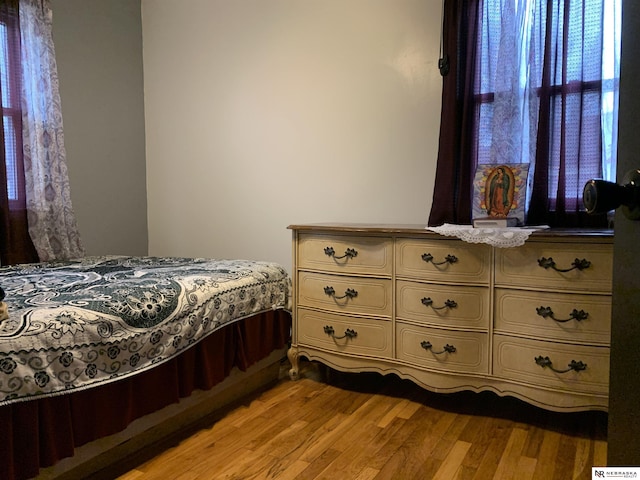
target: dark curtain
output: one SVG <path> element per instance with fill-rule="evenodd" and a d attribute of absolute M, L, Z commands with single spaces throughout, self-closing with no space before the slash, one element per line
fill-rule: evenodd
<path fill-rule="evenodd" d="M 597 68 L 597 77 L 601 76 L 602 55 L 589 50 L 591 45 L 583 40 L 588 33 L 589 22 L 595 22 L 600 28 L 602 20 L 601 8 L 588 8 L 587 4 L 582 4 L 582 11 L 571 11 L 571 1 L 547 0 L 547 5 L 539 5 L 538 10 L 546 6 L 546 20 L 542 80 L 539 90 L 540 105 L 533 189 L 527 217 L 528 223 L 534 225 L 543 224 L 559 227 L 607 227 L 607 214 L 589 215 L 582 209 L 582 190 L 588 178 L 581 178 L 581 169 L 600 173 L 594 177 L 601 177 L 602 135 L 600 113 L 602 82 L 589 76 L 593 68 Z M 579 55 L 584 61 L 581 79 L 568 78 L 569 62 Z M 549 177 L 551 171 L 557 172 L 558 179 L 556 192 L 550 192 Z M 570 28 L 569 21 L 576 17 L 581 17 L 580 28 Z M 565 15 L 553 15 L 555 2 Z M 559 54 L 568 50 L 571 44 L 572 56 Z M 589 108 L 590 104 L 598 107 L 596 114 Z"/>
<path fill-rule="evenodd" d="M 569 38 L 569 2 L 560 0 L 549 0 L 540 3 L 546 11 L 547 24 L 545 41 L 543 83 L 539 90 L 540 106 L 535 171 L 529 173 L 534 179 L 531 203 L 527 212 L 527 223 L 532 225 L 545 224 L 554 227 L 607 227 L 606 215 L 587 215 L 582 208 L 582 188 L 587 179 L 580 178 L 579 173 L 586 162 L 600 162 L 601 133 L 599 116 L 585 113 L 587 107 L 600 105 L 601 82 L 589 80 L 557 84 L 566 79 L 567 59 L 557 53 L 566 51 L 568 42 L 572 42 L 572 48 L 582 45 L 581 36 L 588 27 L 584 22 L 581 31 L 573 29 Z M 445 0 L 443 22 L 443 55 L 449 55 L 450 72 L 443 76 L 443 86 L 440 137 L 433 199 L 428 225 L 435 226 L 445 223 L 470 224 L 474 174 L 478 163 L 477 139 L 478 104 L 488 99 L 476 98 L 476 59 L 479 54 L 477 37 L 483 9 L 483 0 Z M 559 177 L 557 192 L 549 192 L 550 169 Z M 566 14 L 559 20 L 551 16 L 555 6 L 564 5 Z M 585 58 L 594 52 L 583 51 Z M 553 22 L 565 22 L 552 28 Z M 555 195 L 558 200 L 550 200 Z"/>
<path fill-rule="evenodd" d="M 449 62 L 449 72 L 443 76 L 443 89 L 439 145 L 433 201 L 428 224 L 433 227 L 444 223 L 469 224 L 471 220 L 472 183 L 476 164 L 476 145 L 474 96 L 475 64 L 477 49 L 476 35 L 481 7 L 481 0 L 445 0 L 443 8 L 443 56 L 447 55 Z"/>
<path fill-rule="evenodd" d="M 20 94 L 21 90 L 19 9 L 17 0 L 1 0 L 0 5 L 0 20 L 6 27 L 6 37 L 2 39 L 5 44 L 7 64 L 0 64 L 4 70 L 0 76 L 1 109 L 2 109 L 0 136 L 3 147 L 0 151 L 0 259 L 1 265 L 35 262 L 39 259 L 28 232 L 23 158 L 22 149 L 22 123 Z"/>

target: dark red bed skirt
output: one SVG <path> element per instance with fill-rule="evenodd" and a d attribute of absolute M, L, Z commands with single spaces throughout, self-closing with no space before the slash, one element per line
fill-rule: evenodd
<path fill-rule="evenodd" d="M 277 349 L 284 347 L 290 338 L 291 318 L 289 313 L 277 310 L 236 322 L 213 333 L 174 359 L 138 375 L 106 385 L 66 395 L 29 401 L 0 407 L 0 479 L 26 479 L 36 476 L 40 468 L 49 466 L 68 456 L 72 456 L 75 448 L 93 440 L 121 431 L 135 419 L 157 410 L 188 396 L 195 390 L 208 390 L 226 378 L 234 366 L 244 370 Z"/>

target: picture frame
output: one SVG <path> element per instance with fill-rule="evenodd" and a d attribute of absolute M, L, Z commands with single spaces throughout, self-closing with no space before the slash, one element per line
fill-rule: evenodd
<path fill-rule="evenodd" d="M 503 227 L 520 226 L 525 224 L 525 208 L 526 192 L 529 164 L 518 163 L 514 164 L 480 164 L 476 169 L 473 185 L 472 212 L 472 218 L 474 226 L 486 226 Z"/>

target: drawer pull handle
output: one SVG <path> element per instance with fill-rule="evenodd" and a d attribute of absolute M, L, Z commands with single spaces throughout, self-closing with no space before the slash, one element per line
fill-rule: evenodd
<path fill-rule="evenodd" d="M 435 310 L 442 310 L 446 308 L 455 308 L 459 305 L 456 304 L 458 303 L 453 300 L 447 299 L 444 304 L 443 306 L 437 307 L 433 306 L 433 300 L 429 297 L 424 297 L 421 301 L 422 304 Z"/>
<path fill-rule="evenodd" d="M 568 322 L 572 320 L 581 321 L 587 319 L 589 314 L 583 310 L 579 310 L 575 309 L 569 314 L 569 318 L 565 319 L 559 319 L 555 318 L 554 313 L 551 307 L 546 307 L 543 306 L 536 308 L 536 310 L 538 315 L 544 318 L 550 318 L 559 323 L 563 323 Z"/>
<path fill-rule="evenodd" d="M 457 262 L 458 258 L 454 255 L 446 255 L 446 256 L 444 260 L 440 262 L 435 262 L 433 261 L 434 257 L 429 253 L 424 253 L 421 257 L 423 261 L 427 262 L 427 263 L 431 262 L 433 265 L 438 266 L 446 264 L 452 264 Z"/>
<path fill-rule="evenodd" d="M 323 288 L 326 295 L 334 297 L 336 299 L 346 299 L 344 298 L 351 299 L 357 297 L 358 293 L 356 290 L 349 288 L 346 289 L 344 295 L 340 296 L 336 296 L 335 291 L 335 289 L 331 286 L 327 286 Z"/>
<path fill-rule="evenodd" d="M 542 256 L 538 261 L 539 266 L 545 269 L 551 268 L 558 272 L 564 273 L 576 269 L 581 271 L 586 269 L 591 266 L 591 262 L 585 259 L 580 259 L 576 258 L 572 263 L 570 268 L 562 269 L 556 267 L 556 264 L 552 257 L 547 258 Z"/>
<path fill-rule="evenodd" d="M 324 252 L 327 256 L 331 257 L 337 260 L 346 258 L 349 259 L 356 257 L 358 254 L 357 250 L 356 250 L 352 248 L 347 248 L 345 251 L 344 255 L 340 256 L 336 256 L 334 248 L 329 246 L 330 247 L 325 247 Z"/>
<path fill-rule="evenodd" d="M 438 355 L 446 353 L 455 353 L 456 351 L 456 347 L 452 345 L 446 344 L 443 348 L 443 350 L 438 352 L 432 350 L 433 346 L 429 341 L 422 341 L 421 343 L 421 347 L 426 350 L 431 350 L 432 353 Z"/>
<path fill-rule="evenodd" d="M 357 336 L 357 332 L 355 330 L 347 328 L 345 331 L 344 335 L 340 336 L 336 336 L 334 328 L 331 326 L 324 326 L 324 333 L 332 337 L 332 338 L 337 340 L 346 338 L 349 339 L 355 338 Z"/>
<path fill-rule="evenodd" d="M 581 361 L 577 361 L 573 360 L 568 364 L 568 368 L 564 370 L 560 370 L 553 367 L 552 362 L 547 355 L 547 357 L 539 356 L 535 358 L 535 363 L 543 368 L 549 368 L 553 371 L 557 373 L 566 373 L 570 371 L 581 371 L 586 369 L 588 365 Z"/>

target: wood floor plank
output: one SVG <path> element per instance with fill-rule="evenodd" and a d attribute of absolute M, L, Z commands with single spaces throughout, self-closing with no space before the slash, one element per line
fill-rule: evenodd
<path fill-rule="evenodd" d="M 474 480 L 485 480 L 493 478 L 509 439 L 511 431 L 511 424 L 507 421 L 500 419 L 489 423 L 487 431 L 487 435 L 483 442 L 478 444 L 479 449 L 480 448 L 485 450 L 474 476 Z"/>
<path fill-rule="evenodd" d="M 398 438 L 405 438 L 401 430 L 406 423 L 405 419 L 395 418 L 385 429 L 380 429 L 376 435 L 365 443 L 358 443 L 356 448 L 352 449 L 347 452 L 343 452 L 342 456 L 347 455 L 350 463 L 350 468 L 354 471 L 359 471 L 369 467 L 373 470 L 378 471 L 386 462 L 393 450 L 389 448 L 391 438 L 398 441 Z M 336 465 L 339 465 L 339 459 L 336 459 Z"/>
<path fill-rule="evenodd" d="M 380 470 L 387 464 L 396 453 L 406 443 L 408 438 L 412 436 L 419 426 L 417 422 L 412 422 L 401 419 L 395 419 L 385 431 L 387 439 L 377 451 L 374 456 L 370 460 L 370 467 Z M 394 424 L 398 429 L 392 430 Z M 389 435 L 392 431 L 393 435 Z"/>
<path fill-rule="evenodd" d="M 523 455 L 524 455 L 530 458 L 536 458 L 540 449 L 544 436 L 544 429 L 540 428 L 536 426 L 530 429 L 528 434 L 527 439 L 523 448 Z"/>
<path fill-rule="evenodd" d="M 574 459 L 573 478 L 584 478 L 587 471 L 591 476 L 591 469 L 593 466 L 593 449 L 591 443 L 588 438 L 578 438 L 576 444 L 576 453 Z"/>
<path fill-rule="evenodd" d="M 300 436 L 300 432 L 304 430 L 309 424 L 303 420 L 299 420 L 294 422 L 288 427 L 277 433 L 255 450 L 259 454 L 262 452 L 279 458 L 287 455 L 296 445 Z"/>
<path fill-rule="evenodd" d="M 440 439 L 449 428 L 457 415 L 447 412 L 439 412 L 438 416 L 438 421 L 433 424 L 431 428 L 420 428 L 413 431 L 413 432 L 383 467 L 380 471 L 380 476 L 387 475 L 392 478 L 429 478 L 429 474 L 425 474 L 423 470 L 429 459 L 432 451 Z"/>
<path fill-rule="evenodd" d="M 318 453 L 324 451 L 330 444 L 331 448 L 340 450 L 344 449 L 344 442 L 341 441 L 344 436 L 349 436 L 349 432 L 356 428 L 357 424 L 364 419 L 366 419 L 371 410 L 375 408 L 376 404 L 375 398 L 371 397 L 368 401 L 362 402 L 358 408 L 347 415 L 343 422 L 317 442 L 317 444 L 312 446 L 303 454 L 302 459 L 308 461 L 312 460 Z"/>
<path fill-rule="evenodd" d="M 367 438 L 371 439 L 380 432 L 381 428 L 377 425 L 382 417 L 390 410 L 389 403 L 385 397 L 373 397 L 372 400 L 379 400 L 366 403 L 367 409 L 362 408 L 352 414 L 349 420 L 350 425 L 336 441 L 333 447 L 344 451 L 353 447 L 353 445 L 363 441 Z M 372 435 L 364 435 L 369 432 Z"/>
<path fill-rule="evenodd" d="M 458 472 L 461 468 L 463 460 L 467 454 L 472 444 L 461 441 L 456 441 L 449 453 L 442 463 L 440 467 L 433 476 L 433 480 L 452 480 L 458 477 Z"/>
<path fill-rule="evenodd" d="M 593 466 L 607 466 L 607 445 L 606 441 L 600 440 L 594 440 Z"/>
<path fill-rule="evenodd" d="M 523 430 L 520 428 L 513 428 L 505 449 L 493 477 L 496 480 L 518 480 L 519 477 L 514 477 L 516 472 L 518 463 L 522 456 L 523 449 L 527 436 L 527 431 Z"/>
<path fill-rule="evenodd" d="M 402 412 L 406 405 L 410 404 L 410 401 L 407 399 L 402 399 L 393 406 L 393 408 L 386 413 L 384 417 L 379 420 L 378 425 L 381 428 L 385 428 L 396 418 L 400 416 L 398 415 Z"/>
<path fill-rule="evenodd" d="M 233 462 L 227 462 L 223 468 L 215 469 L 207 469 L 206 472 L 198 471 L 198 475 L 202 478 L 214 478 L 217 480 L 228 480 L 242 478 L 247 480 L 252 479 L 267 479 L 263 472 L 268 472 L 277 460 L 276 458 L 268 455 L 257 455 L 254 450 L 243 449 L 233 458 Z"/>
<path fill-rule="evenodd" d="M 463 465 L 467 467 L 469 471 L 473 471 L 477 470 L 485 455 L 487 446 L 493 437 L 492 430 L 490 426 L 491 419 L 483 416 L 471 416 L 465 426 L 465 428 L 460 435 L 459 440 L 469 443 L 471 446 L 463 461 Z"/>
<path fill-rule="evenodd" d="M 330 448 L 322 452 L 322 454 L 314 459 L 305 470 L 303 470 L 295 480 L 315 480 L 320 473 L 326 469 L 327 465 L 333 462 L 336 457 L 342 453 L 342 452 Z"/>
<path fill-rule="evenodd" d="M 300 432 L 295 438 L 295 445 L 292 445 L 292 449 L 286 454 L 286 457 L 303 460 L 308 463 L 314 462 L 320 456 L 324 454 L 323 448 L 333 450 L 331 442 L 322 441 L 327 437 L 327 435 L 342 424 L 347 418 L 346 414 L 339 413 L 339 414 L 312 419 L 305 417 L 308 422 L 307 427 Z M 313 448 L 313 453 L 309 450 Z"/>
<path fill-rule="evenodd" d="M 540 410 L 513 399 L 467 392 L 444 395 L 431 393 L 407 381 L 392 376 L 356 375 L 333 372 L 328 383 L 317 378 L 302 378 L 294 383 L 285 378 L 272 388 L 240 401 L 223 416 L 214 417 L 191 435 L 171 441 L 151 458 L 143 460 L 128 471 L 120 472 L 119 480 L 193 480 L 197 479 L 328 480 L 454 479 L 459 480 L 517 479 L 521 480 L 547 478 L 560 480 L 590 478 L 591 467 L 606 465 L 606 414 L 559 414 Z"/>
<path fill-rule="evenodd" d="M 535 472 L 535 478 L 553 478 L 553 474 L 555 467 L 555 462 L 560 442 L 561 435 L 554 431 L 547 430 L 545 432 L 538 456 L 538 461 Z"/>
<path fill-rule="evenodd" d="M 456 415 L 449 429 L 441 437 L 431 453 L 431 457 L 437 460 L 442 461 L 449 455 L 450 451 L 457 442 L 460 441 L 460 436 L 470 418 L 468 415 Z"/>
<path fill-rule="evenodd" d="M 368 446 L 373 439 L 379 434 L 381 429 L 371 422 L 369 425 L 358 428 L 359 437 L 352 440 L 351 444 L 346 447 L 342 446 L 338 449 L 342 452 L 316 477 L 316 480 L 335 480 L 335 472 L 339 472 L 346 478 L 356 478 L 367 466 L 357 458 L 367 449 L 363 446 Z M 372 468 L 377 474 L 378 470 Z"/>
<path fill-rule="evenodd" d="M 379 472 L 378 470 L 373 469 L 369 467 L 365 467 L 352 479 L 357 480 L 371 480 L 375 479 Z"/>
<path fill-rule="evenodd" d="M 462 464 L 458 469 L 456 473 L 456 480 L 471 480 L 475 477 L 477 470 L 464 464 Z"/>
<path fill-rule="evenodd" d="M 573 473 L 576 451 L 577 438 L 573 436 L 563 433 L 560 438 L 559 447 L 557 454 L 554 461 L 554 466 L 555 466 L 553 478 L 561 478 L 569 472 Z"/>
<path fill-rule="evenodd" d="M 397 417 L 405 419 L 409 419 L 419 410 L 420 406 L 420 404 L 416 402 L 410 402 L 404 406 L 400 411 Z"/>
<path fill-rule="evenodd" d="M 285 454 L 291 450 L 297 441 L 298 434 L 307 426 L 306 422 L 299 420 L 294 422 L 286 428 L 280 430 L 267 441 L 243 451 L 241 455 L 236 456 L 232 466 L 222 470 L 216 474 L 221 478 L 233 478 L 241 476 L 248 478 L 254 476 L 267 479 L 274 478 L 278 478 L 280 474 L 288 468 L 293 461 L 283 461 Z"/>
<path fill-rule="evenodd" d="M 522 456 L 518 461 L 515 472 L 512 478 L 518 480 L 535 480 L 534 476 L 537 463 L 537 459 L 525 456 Z"/>
<path fill-rule="evenodd" d="M 298 479 L 303 471 L 310 467 L 310 463 L 299 460 L 296 460 L 288 467 L 278 476 L 278 480 L 294 480 Z"/>

